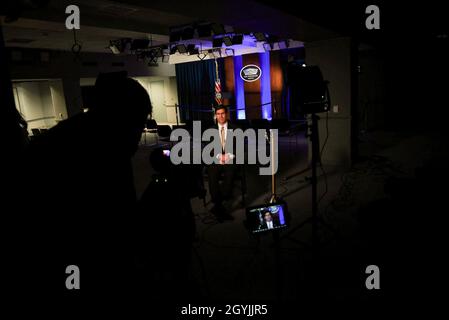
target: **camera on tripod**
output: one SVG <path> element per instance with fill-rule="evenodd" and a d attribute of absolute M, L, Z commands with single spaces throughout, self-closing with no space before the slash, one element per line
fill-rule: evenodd
<path fill-rule="evenodd" d="M 158 147 L 151 152 L 150 161 L 152 168 L 157 172 L 153 175 L 152 182 L 155 186 L 159 185 L 163 189 L 165 185 L 172 192 L 177 189 L 189 198 L 197 197 L 201 198 L 205 197 L 206 190 L 203 183 L 202 168 L 200 165 L 175 165 L 171 162 L 170 157 L 171 151 L 169 147 Z"/>

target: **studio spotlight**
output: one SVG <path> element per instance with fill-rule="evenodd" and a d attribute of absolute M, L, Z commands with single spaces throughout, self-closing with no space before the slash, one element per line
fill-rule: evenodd
<path fill-rule="evenodd" d="M 271 43 L 264 43 L 263 46 L 265 51 L 269 51 L 273 49 L 274 45 Z"/>
<path fill-rule="evenodd" d="M 148 52 L 148 64 L 146 65 L 151 66 L 157 66 L 157 59 L 159 59 L 155 55 L 153 51 L 149 51 L 151 52 Z"/>
<path fill-rule="evenodd" d="M 128 53 L 129 50 L 131 45 L 131 39 L 125 38 L 124 39 L 112 40 L 110 40 L 110 43 L 109 48 L 112 52 L 114 54 Z"/>
<path fill-rule="evenodd" d="M 221 24 L 213 23 L 211 26 L 212 30 L 214 35 L 221 35 L 226 33 L 224 26 Z"/>
<path fill-rule="evenodd" d="M 182 54 L 188 53 L 187 52 L 187 47 L 183 44 L 178 44 L 176 47 L 177 51 Z"/>
<path fill-rule="evenodd" d="M 218 50 L 213 50 L 214 59 L 215 58 L 221 58 L 222 56 L 221 49 L 216 49 Z"/>
<path fill-rule="evenodd" d="M 267 38 L 265 34 L 261 32 L 256 32 L 255 34 L 254 32 L 254 37 L 255 37 L 257 41 L 261 41 L 262 42 L 267 41 Z"/>
<path fill-rule="evenodd" d="M 152 49 L 152 54 L 156 57 L 162 57 L 163 55 L 162 49 L 161 47 L 157 47 Z"/>
<path fill-rule="evenodd" d="M 233 44 L 233 42 L 229 36 L 226 36 L 222 38 L 223 42 L 226 46 L 232 46 Z"/>
<path fill-rule="evenodd" d="M 225 51 L 226 56 L 234 56 L 235 52 L 234 53 L 234 49 L 230 48 L 226 48 Z"/>
<path fill-rule="evenodd" d="M 110 43 L 109 47 L 112 53 L 117 55 L 121 53 L 119 48 L 118 44 L 113 41 L 110 41 Z"/>

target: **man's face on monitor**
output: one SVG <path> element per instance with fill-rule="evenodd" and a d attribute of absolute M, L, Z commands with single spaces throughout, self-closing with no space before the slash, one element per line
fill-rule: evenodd
<path fill-rule="evenodd" d="M 264 214 L 265 221 L 269 222 L 270 221 L 272 220 L 271 214 L 267 212 L 267 213 Z"/>

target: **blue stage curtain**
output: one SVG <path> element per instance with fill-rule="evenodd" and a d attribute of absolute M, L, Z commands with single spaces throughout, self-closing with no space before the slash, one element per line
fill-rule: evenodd
<path fill-rule="evenodd" d="M 212 106 L 214 102 L 214 86 L 216 70 L 214 59 L 195 62 L 176 64 L 176 74 L 178 94 L 178 98 L 180 109 L 181 119 L 182 121 L 191 120 L 205 120 L 212 119 L 212 115 L 211 112 L 204 112 L 204 110 L 212 110 Z M 223 67 L 223 63 L 222 59 L 218 59 L 219 65 L 219 72 L 222 73 Z M 220 75 L 222 83 L 222 89 L 224 80 Z"/>

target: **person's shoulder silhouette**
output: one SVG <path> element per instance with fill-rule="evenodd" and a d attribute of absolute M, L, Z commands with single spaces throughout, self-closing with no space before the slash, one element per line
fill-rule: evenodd
<path fill-rule="evenodd" d="M 124 257 L 129 251 L 128 244 L 133 212 L 137 203 L 132 170 L 131 159 L 137 148 L 148 115 L 153 110 L 148 93 L 138 82 L 127 77 L 125 73 L 99 74 L 95 86 L 95 99 L 87 112 L 81 113 L 62 121 L 30 144 L 27 160 L 27 174 L 31 185 L 27 193 L 29 208 L 26 222 L 27 226 L 26 239 L 33 241 L 33 245 L 45 249 L 40 251 L 40 260 L 44 261 L 43 272 L 52 280 L 56 268 L 78 263 L 84 265 L 84 293 L 92 292 L 91 288 L 108 288 L 108 277 L 114 277 L 114 286 L 121 287 L 120 280 L 127 281 L 115 271 L 127 269 L 122 265 L 133 259 Z M 36 205 L 45 209 L 45 214 L 39 214 L 35 209 Z M 44 284 L 49 288 L 60 285 L 48 282 Z M 111 269 L 106 273 L 101 267 L 106 265 Z M 64 243 L 64 251 L 57 247 Z"/>
<path fill-rule="evenodd" d="M 137 148 L 147 117 L 151 110 L 151 104 L 147 91 L 136 81 L 126 77 L 126 73 L 115 73 L 111 74 L 99 74 L 95 86 L 95 97 L 93 105 L 89 106 L 87 112 L 78 114 L 58 124 L 33 142 L 30 149 L 30 159 L 41 168 L 48 168 L 46 177 L 56 179 L 43 179 L 52 185 L 57 181 L 60 187 L 65 186 L 64 194 L 71 197 L 77 193 L 92 205 L 99 202 L 103 206 L 107 206 L 106 199 L 111 198 L 118 202 L 124 195 L 132 196 L 133 190 L 129 189 L 132 182 L 132 174 L 130 177 L 130 161 Z M 63 203 L 58 204 L 64 206 L 68 204 L 66 196 L 61 195 L 59 199 L 64 199 Z M 119 192 L 125 184 L 128 189 L 126 193 Z M 74 191 L 71 195 L 67 194 L 66 190 Z M 114 193 L 119 197 L 113 198 Z M 72 188 L 77 188 L 78 192 Z"/>

